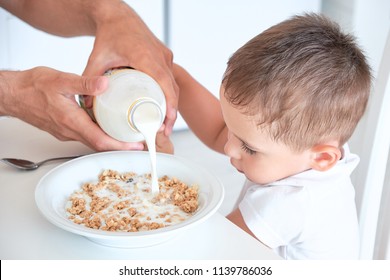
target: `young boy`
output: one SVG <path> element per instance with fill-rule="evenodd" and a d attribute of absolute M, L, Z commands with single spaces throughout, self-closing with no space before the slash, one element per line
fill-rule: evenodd
<path fill-rule="evenodd" d="M 346 144 L 365 110 L 371 85 L 370 70 L 365 58 L 351 36 L 341 33 L 339 27 L 321 15 L 307 14 L 294 17 L 270 28 L 248 42 L 230 57 L 222 82 L 219 101 L 179 66 L 174 68 L 175 78 L 180 88 L 179 111 L 195 134 L 209 147 L 230 157 L 231 164 L 247 178 L 236 208 L 227 218 L 287 259 L 358 259 L 359 245 L 358 226 L 353 188 L 349 176 L 358 163 L 358 157 L 350 153 Z"/>

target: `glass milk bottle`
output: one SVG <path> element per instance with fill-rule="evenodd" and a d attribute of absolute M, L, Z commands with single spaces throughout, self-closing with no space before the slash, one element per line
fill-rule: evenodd
<path fill-rule="evenodd" d="M 162 125 L 166 112 L 166 103 L 164 94 L 158 83 L 154 79 L 142 72 L 132 69 L 123 68 L 111 70 L 106 73 L 109 78 L 109 85 L 106 91 L 101 95 L 94 97 L 93 104 L 93 114 L 96 121 L 105 132 L 112 137 L 120 141 L 129 142 L 138 142 L 144 140 L 145 136 L 139 129 L 139 125 L 147 122 L 151 122 L 158 125 L 158 129 Z"/>

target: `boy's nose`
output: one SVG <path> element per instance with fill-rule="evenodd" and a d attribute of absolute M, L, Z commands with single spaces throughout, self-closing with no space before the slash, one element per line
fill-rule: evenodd
<path fill-rule="evenodd" d="M 233 143 L 235 142 L 233 138 L 231 137 L 229 137 L 227 142 L 226 143 L 224 147 L 225 154 L 231 158 L 237 159 L 241 159 L 240 158 L 241 153 L 240 146 L 236 144 L 238 143 Z"/>

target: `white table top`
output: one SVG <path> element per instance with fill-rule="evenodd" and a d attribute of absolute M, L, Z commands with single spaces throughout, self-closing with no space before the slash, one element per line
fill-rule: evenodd
<path fill-rule="evenodd" d="M 40 214 L 35 204 L 34 195 L 36 185 L 41 177 L 61 162 L 49 163 L 34 171 L 23 171 L 14 169 L 0 162 L 0 259 L 136 259 L 140 260 L 155 259 L 280 259 L 276 254 L 226 219 L 223 215 L 217 213 L 208 220 L 199 225 L 188 230 L 166 242 L 152 247 L 132 249 L 120 249 L 107 247 L 96 244 L 83 237 L 65 231 L 51 224 Z M 37 161 L 52 157 L 92 153 L 91 149 L 78 142 L 63 142 L 59 141 L 49 134 L 16 119 L 10 118 L 0 118 L 0 158 L 10 157 L 27 159 Z"/>

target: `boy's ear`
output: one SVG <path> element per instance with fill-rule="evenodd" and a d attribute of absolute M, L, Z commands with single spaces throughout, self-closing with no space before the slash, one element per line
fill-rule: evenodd
<path fill-rule="evenodd" d="M 312 153 L 311 166 L 312 169 L 319 171 L 325 171 L 329 169 L 335 165 L 340 159 L 342 155 L 342 154 L 341 150 L 337 147 L 332 145 L 317 145 L 311 149 Z"/>

